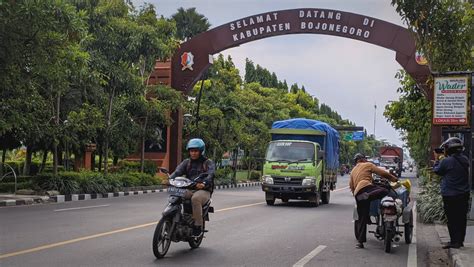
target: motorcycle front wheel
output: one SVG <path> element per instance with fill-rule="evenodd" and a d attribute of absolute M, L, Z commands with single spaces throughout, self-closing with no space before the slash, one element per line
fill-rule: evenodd
<path fill-rule="evenodd" d="M 390 253 L 391 251 L 392 244 L 393 226 L 394 222 L 385 222 L 385 230 L 384 241 L 385 251 L 386 253 Z"/>
<path fill-rule="evenodd" d="M 163 216 L 159 222 L 156 227 L 153 238 L 152 246 L 155 257 L 159 259 L 164 257 L 166 254 L 170 246 L 171 242 L 171 230 L 172 222 L 170 218 L 164 217 Z"/>
<path fill-rule="evenodd" d="M 202 241 L 204 237 L 205 226 L 205 222 L 203 222 L 202 233 L 199 237 L 195 238 L 193 237 L 192 236 L 188 242 L 191 248 L 194 249 L 199 247 L 202 242 Z"/>

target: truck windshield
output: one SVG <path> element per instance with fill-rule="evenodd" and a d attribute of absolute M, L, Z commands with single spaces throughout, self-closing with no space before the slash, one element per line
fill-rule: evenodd
<path fill-rule="evenodd" d="M 310 143 L 300 142 L 283 141 L 281 142 L 271 142 L 267 150 L 266 156 L 266 160 L 272 162 L 310 162 L 314 161 L 315 157 L 315 149 L 314 145 Z"/>

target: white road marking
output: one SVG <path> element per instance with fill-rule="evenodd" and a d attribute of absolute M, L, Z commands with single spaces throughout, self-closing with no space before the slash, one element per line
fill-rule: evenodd
<path fill-rule="evenodd" d="M 301 259 L 298 262 L 293 265 L 293 267 L 302 267 L 323 250 L 328 246 L 320 245 L 312 251 Z"/>
<path fill-rule="evenodd" d="M 63 209 L 59 209 L 53 210 L 56 212 L 68 211 L 73 210 L 88 209 L 92 208 L 105 207 L 110 206 L 110 204 L 106 204 L 106 205 L 87 206 L 82 207 L 68 208 Z"/>
<path fill-rule="evenodd" d="M 344 190 L 349 188 L 349 186 L 347 186 L 342 188 L 334 190 L 332 191 L 335 192 L 336 192 Z"/>
<path fill-rule="evenodd" d="M 413 233 L 412 242 L 409 246 L 407 262 L 407 267 L 417 267 L 417 251 L 416 232 L 417 217 L 416 208 L 416 200 L 413 205 Z"/>

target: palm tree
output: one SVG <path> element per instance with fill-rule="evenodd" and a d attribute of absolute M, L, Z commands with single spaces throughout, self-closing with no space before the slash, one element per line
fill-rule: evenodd
<path fill-rule="evenodd" d="M 172 19 L 176 22 L 177 30 L 176 37 L 182 41 L 186 41 L 190 39 L 194 36 L 209 29 L 211 25 L 210 24 L 205 16 L 196 12 L 196 8 L 190 8 L 185 10 L 181 6 L 176 13 L 172 15 Z"/>

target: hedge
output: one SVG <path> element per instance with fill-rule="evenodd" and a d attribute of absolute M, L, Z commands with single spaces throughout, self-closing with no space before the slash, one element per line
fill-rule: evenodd
<path fill-rule="evenodd" d="M 132 172 L 130 173 L 115 173 L 104 176 L 102 173 L 89 171 L 84 171 L 80 172 L 61 172 L 56 176 L 49 174 L 41 174 L 34 180 L 35 184 L 42 190 L 56 190 L 63 194 L 98 193 L 115 192 L 120 191 L 127 187 L 148 186 L 161 184 L 161 180 L 157 177 L 149 175 L 145 173 Z"/>
<path fill-rule="evenodd" d="M 140 166 L 141 166 L 140 162 L 134 161 L 129 161 L 123 160 L 118 163 L 118 172 L 124 172 L 128 173 L 133 172 L 140 172 Z M 158 168 L 155 162 L 151 161 L 145 161 L 144 164 L 144 173 L 154 176 L 157 172 Z"/>
<path fill-rule="evenodd" d="M 13 182 L 8 182 L 6 183 L 0 183 L 0 192 L 5 193 L 14 193 L 15 183 Z M 31 189 L 32 187 L 32 183 L 30 182 L 23 182 L 17 184 L 17 190 L 24 189 Z"/>

